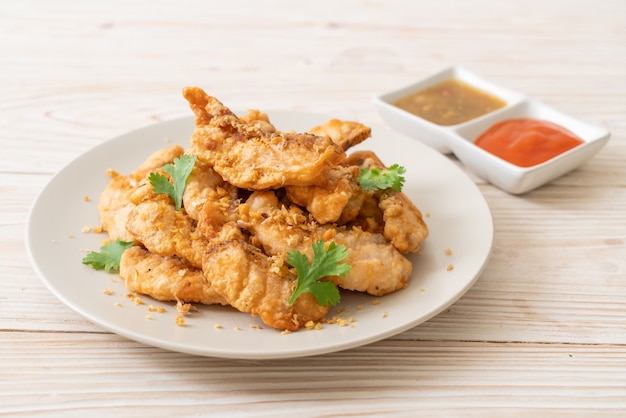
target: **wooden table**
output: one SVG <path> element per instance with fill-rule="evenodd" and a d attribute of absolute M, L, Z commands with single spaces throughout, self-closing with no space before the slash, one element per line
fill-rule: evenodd
<path fill-rule="evenodd" d="M 620 416 L 626 409 L 626 28 L 626 3 L 620 0 L 580 1 L 569 0 L 509 2 L 483 0 L 303 2 L 109 1 L 103 2 L 8 0 L 0 3 L 0 192 L 0 413 L 12 416 L 207 416 Z M 311 358 L 264 361 L 240 361 L 190 356 L 143 345 L 103 330 L 62 304 L 38 279 L 25 253 L 25 226 L 30 206 L 52 175 L 82 153 L 112 137 L 149 124 L 189 114 L 180 94 L 182 86 L 198 84 L 235 108 L 283 109 L 331 114 L 368 123 L 382 123 L 369 98 L 374 95 L 420 79 L 453 64 L 462 65 L 492 81 L 534 97 L 565 112 L 611 130 L 612 139 L 592 160 L 573 172 L 524 196 L 513 196 L 474 178 L 492 210 L 495 224 L 495 241 L 491 261 L 475 285 L 451 308 L 423 324 L 394 337 L 359 348 Z"/>

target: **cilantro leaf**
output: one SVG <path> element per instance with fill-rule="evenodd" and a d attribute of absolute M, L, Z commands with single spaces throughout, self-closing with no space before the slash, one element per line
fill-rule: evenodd
<path fill-rule="evenodd" d="M 153 188 L 153 192 L 159 194 L 167 194 L 173 198 L 174 198 L 175 194 L 174 186 L 170 182 L 167 177 L 159 173 L 150 172 L 149 176 L 149 180 Z"/>
<path fill-rule="evenodd" d="M 180 210 L 182 206 L 182 196 L 186 186 L 188 178 L 195 164 L 196 156 L 192 156 L 184 154 L 174 160 L 174 164 L 167 164 L 163 166 L 162 170 L 171 176 L 172 181 L 170 182 L 167 177 L 162 174 L 153 172 L 149 174 L 149 181 L 153 187 L 153 191 L 158 194 L 167 194 L 175 201 L 176 210 Z"/>
<path fill-rule="evenodd" d="M 403 174 L 407 171 L 404 167 L 395 164 L 386 169 L 373 168 L 368 169 L 364 168 L 360 168 L 359 179 L 362 190 L 383 190 L 391 188 L 399 192 L 401 191 L 405 181 Z"/>
<path fill-rule="evenodd" d="M 298 276 L 298 283 L 288 303 L 292 305 L 300 295 L 307 292 L 313 294 L 317 302 L 321 306 L 336 305 L 340 300 L 340 294 L 338 288 L 332 281 L 319 281 L 325 277 L 334 276 L 339 276 L 343 277 L 351 268 L 350 264 L 338 263 L 347 257 L 348 253 L 344 245 L 337 246 L 334 242 L 331 242 L 326 250 L 324 240 L 320 240 L 312 245 L 314 256 L 310 266 L 306 255 L 298 251 L 294 250 L 287 253 L 287 262 L 296 269 Z"/>
<path fill-rule="evenodd" d="M 85 256 L 82 261 L 83 264 L 90 265 L 97 270 L 104 270 L 109 273 L 113 270 L 119 270 L 121 257 L 124 251 L 134 245 L 134 242 L 128 242 L 122 241 L 118 238 L 116 241 L 112 241 L 101 247 L 99 252 L 92 251 Z"/>

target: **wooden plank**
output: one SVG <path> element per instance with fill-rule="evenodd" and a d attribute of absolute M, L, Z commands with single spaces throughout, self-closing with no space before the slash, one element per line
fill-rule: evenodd
<path fill-rule="evenodd" d="M 0 27 L 0 211 L 0 416 L 160 415 L 273 416 L 414 416 L 621 417 L 626 409 L 626 115 L 626 41 L 624 1 L 551 1 L 500 2 L 491 0 L 419 2 L 393 1 L 307 2 L 295 7 L 286 0 L 259 2 L 91 2 L 19 0 L 3 2 Z M 421 79 L 452 64 L 459 64 L 503 86 L 525 93 L 565 112 L 611 130 L 611 140 L 591 161 L 551 184 L 522 196 L 510 196 L 472 175 L 493 211 L 496 235 L 492 258 L 476 285 L 454 305 L 426 323 L 387 340 L 345 352 L 309 358 L 278 361 L 236 361 L 188 356 L 139 344 L 102 330 L 62 304 L 37 278 L 24 251 L 24 234 L 29 207 L 52 175 L 83 152 L 115 136 L 152 123 L 191 114 L 179 92 L 188 84 L 200 85 L 236 109 L 254 108 L 318 112 L 369 123 L 382 123 L 370 100 L 372 96 Z"/>
<path fill-rule="evenodd" d="M 195 357 L 148 347 L 109 335 L 88 335 L 80 333 L 55 333 L 51 334 L 14 333 L 0 347 L 0 360 L 4 365 L 4 378 L 0 383 L 0 402 L 6 412 L 28 414 L 51 412 L 111 413 L 117 411 L 133 416 L 143 408 L 158 407 L 161 413 L 174 412 L 185 415 L 204 412 L 252 416 L 268 416 L 279 405 L 288 405 L 281 412 L 310 416 L 350 414 L 356 402 L 359 410 L 373 415 L 418 413 L 421 408 L 428 408 L 430 413 L 461 414 L 475 408 L 476 414 L 505 409 L 523 416 L 552 412 L 557 414 L 572 413 L 578 417 L 593 410 L 602 415 L 626 409 L 626 347 L 610 345 L 496 344 L 485 343 L 385 341 L 349 351 L 301 359 L 266 361 L 240 361 Z M 380 376 L 376 381 L 368 378 L 373 375 Z"/>

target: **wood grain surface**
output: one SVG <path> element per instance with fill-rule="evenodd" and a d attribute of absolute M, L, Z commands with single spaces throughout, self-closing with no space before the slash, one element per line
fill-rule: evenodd
<path fill-rule="evenodd" d="M 626 412 L 626 24 L 626 3 L 620 0 L 438 1 L 378 1 L 370 0 L 291 2 L 109 0 L 105 2 L 3 0 L 0 9 L 0 416 L 272 416 L 576 417 L 623 416 Z M 612 132 L 610 141 L 591 161 L 560 179 L 523 196 L 513 196 L 467 173 L 476 182 L 494 214 L 495 238 L 492 258 L 478 281 L 459 301 L 433 319 L 389 339 L 347 351 L 295 360 L 240 361 L 190 356 L 140 344 L 108 332 L 65 306 L 40 282 L 25 252 L 25 224 L 34 199 L 56 172 L 84 152 L 113 137 L 152 123 L 189 115 L 180 89 L 198 84 L 233 108 L 254 108 L 325 113 L 369 123 L 381 123 L 370 97 L 428 76 L 454 63 Z"/>

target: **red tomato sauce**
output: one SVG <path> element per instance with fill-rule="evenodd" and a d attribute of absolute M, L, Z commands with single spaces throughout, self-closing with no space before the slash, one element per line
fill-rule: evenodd
<path fill-rule="evenodd" d="M 521 118 L 502 121 L 494 125 L 476 139 L 475 144 L 498 157 L 518 166 L 529 167 L 542 163 L 559 155 L 583 143 L 581 139 L 568 130 L 556 124 L 544 120 L 528 119 Z"/>

